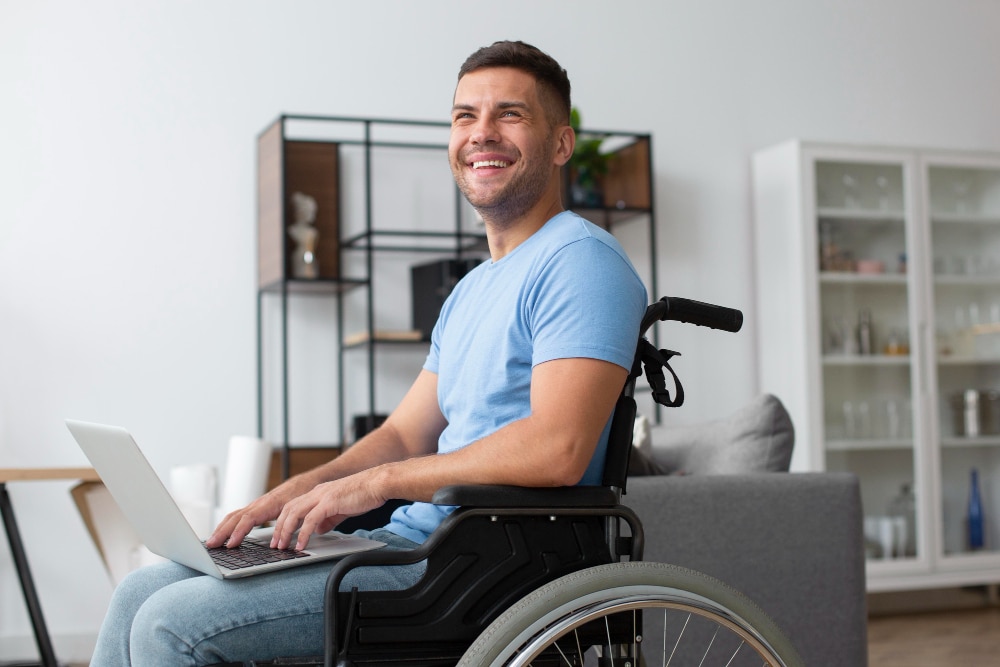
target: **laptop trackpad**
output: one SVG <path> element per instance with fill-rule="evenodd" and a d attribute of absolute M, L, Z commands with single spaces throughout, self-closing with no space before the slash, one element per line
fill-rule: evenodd
<path fill-rule="evenodd" d="M 383 542 L 332 531 L 330 532 L 311 536 L 305 552 L 320 555 L 343 555 L 356 552 L 375 549 L 385 546 Z M 259 544 L 268 545 L 274 532 L 274 527 L 256 528 L 248 534 L 247 538 Z"/>

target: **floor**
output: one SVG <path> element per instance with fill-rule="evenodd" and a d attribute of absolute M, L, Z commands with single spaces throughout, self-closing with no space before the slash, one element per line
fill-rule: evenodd
<path fill-rule="evenodd" d="M 869 620 L 868 628 L 869 650 L 869 667 L 974 667 L 1000 664 L 1000 606 L 992 606 L 984 608 L 902 613 L 896 610 L 886 612 L 880 611 Z M 87 667 L 84 665 L 69 665 L 66 667 Z"/>
<path fill-rule="evenodd" d="M 1000 608 L 991 608 L 944 611 L 936 611 L 872 617 L 869 622 L 869 667 L 948 667 L 990 665 L 1000 665 Z"/>

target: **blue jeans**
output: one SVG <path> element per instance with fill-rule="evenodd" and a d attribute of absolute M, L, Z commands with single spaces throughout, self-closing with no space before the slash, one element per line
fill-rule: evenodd
<path fill-rule="evenodd" d="M 223 662 L 237 662 L 285 656 L 307 656 L 323 654 L 323 597 L 331 562 L 292 568 L 284 571 L 225 581 L 206 575 L 172 562 L 143 568 L 128 575 L 116 589 L 100 631 L 91 667 L 155 666 L 196 667 Z M 398 590 L 410 586 L 423 574 L 425 563 L 406 566 L 360 568 L 349 573 L 343 583 L 344 590 Z M 386 543 L 386 549 L 414 549 L 417 545 L 386 530 L 355 532 Z"/>

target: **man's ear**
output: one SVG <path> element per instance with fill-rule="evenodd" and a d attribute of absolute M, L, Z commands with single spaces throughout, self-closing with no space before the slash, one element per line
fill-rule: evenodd
<path fill-rule="evenodd" d="M 557 128 L 555 133 L 557 143 L 554 161 L 557 166 L 561 167 L 567 163 L 572 156 L 575 148 L 576 136 L 575 132 L 571 126 L 567 125 Z"/>

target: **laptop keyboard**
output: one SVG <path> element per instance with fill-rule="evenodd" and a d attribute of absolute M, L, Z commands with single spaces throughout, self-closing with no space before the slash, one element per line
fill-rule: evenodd
<path fill-rule="evenodd" d="M 285 561 L 308 556 L 306 552 L 291 550 L 280 550 L 245 539 L 240 546 L 235 548 L 219 547 L 206 549 L 217 565 L 233 570 L 271 563 Z"/>

